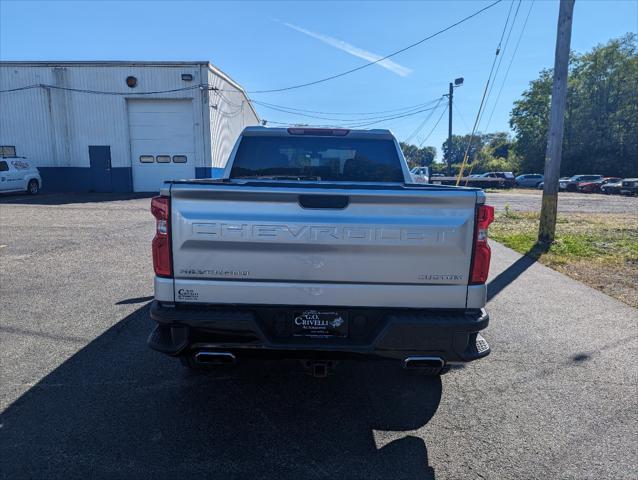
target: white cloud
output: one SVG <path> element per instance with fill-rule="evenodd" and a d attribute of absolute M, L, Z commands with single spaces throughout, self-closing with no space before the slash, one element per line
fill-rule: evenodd
<path fill-rule="evenodd" d="M 382 56 L 365 50 L 352 45 L 346 42 L 329 36 L 314 32 L 286 22 L 280 22 L 288 27 L 318 40 L 326 44 L 357 57 L 361 58 L 370 62 L 378 61 Z M 405 77 L 412 73 L 412 70 L 397 63 L 389 59 L 385 59 L 376 64 L 400 76 Z"/>

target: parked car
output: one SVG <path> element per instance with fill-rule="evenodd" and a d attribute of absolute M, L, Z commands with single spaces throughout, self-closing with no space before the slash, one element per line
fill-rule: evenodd
<path fill-rule="evenodd" d="M 512 172 L 487 172 L 480 175 L 481 178 L 499 178 L 504 180 L 498 184 L 502 187 L 509 188 L 515 186 L 515 177 Z"/>
<path fill-rule="evenodd" d="M 430 172 L 429 167 L 414 167 L 410 172 L 414 182 L 417 183 L 429 183 L 430 179 Z"/>
<path fill-rule="evenodd" d="M 560 177 L 559 180 L 559 191 L 561 190 L 565 190 L 566 188 L 567 183 L 570 179 L 572 177 Z M 544 187 L 544 182 L 542 182 L 539 188 L 543 189 Z"/>
<path fill-rule="evenodd" d="M 25 160 L 20 158 L 2 157 L 0 160 L 0 193 L 17 192 L 26 192 L 33 195 L 39 193 L 42 185 L 42 181 L 38 169 Z"/>
<path fill-rule="evenodd" d="M 572 177 L 560 177 L 559 180 L 559 191 L 562 190 L 564 190 L 564 186 L 561 185 L 562 182 L 566 182 Z M 541 190 L 544 189 L 544 180 L 537 185 L 537 188 Z"/>
<path fill-rule="evenodd" d="M 630 196 L 633 195 L 638 195 L 638 178 L 626 178 L 622 180 L 620 192 L 621 194 Z"/>
<path fill-rule="evenodd" d="M 504 186 L 508 188 L 511 188 L 515 186 L 515 175 L 511 172 L 495 172 L 499 178 L 503 178 L 505 181 Z"/>
<path fill-rule="evenodd" d="M 565 190 L 569 192 L 576 192 L 579 184 L 583 182 L 588 182 L 602 180 L 605 178 L 601 175 L 574 175 L 568 179 L 559 181 L 559 187 L 561 190 Z"/>
<path fill-rule="evenodd" d="M 615 182 L 609 182 L 601 186 L 601 192 L 605 194 L 620 194 L 620 193 L 622 186 L 622 179 L 620 179 Z"/>
<path fill-rule="evenodd" d="M 577 186 L 577 191 L 583 193 L 601 193 L 601 187 L 609 183 L 613 183 L 623 180 L 616 177 L 605 177 L 604 179 L 595 181 L 587 182 L 580 182 Z"/>
<path fill-rule="evenodd" d="M 524 174 L 516 177 L 515 182 L 516 186 L 523 187 L 538 188 L 539 184 L 542 183 L 544 178 L 542 174 Z"/>
<path fill-rule="evenodd" d="M 296 358 L 316 376 L 326 376 L 338 359 L 388 360 L 409 370 L 437 376 L 452 364 L 476 360 L 490 354 L 489 346 L 479 332 L 489 325 L 485 307 L 490 253 L 486 237 L 494 212 L 481 189 L 413 183 L 396 138 L 387 130 L 361 130 L 248 127 L 241 133 L 221 179 L 178 180 L 165 183 L 160 195 L 152 199 L 151 211 L 156 221 L 156 233 L 152 243 L 155 297 L 149 312 L 156 325 L 147 342 L 151 348 L 179 359 L 189 368 L 221 366 L 252 359 Z"/>

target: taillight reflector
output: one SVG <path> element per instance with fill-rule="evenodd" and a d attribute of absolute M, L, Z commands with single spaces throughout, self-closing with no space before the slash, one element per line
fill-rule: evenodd
<path fill-rule="evenodd" d="M 170 230 L 170 203 L 168 197 L 159 196 L 152 198 L 151 204 L 151 212 L 156 220 L 156 231 L 152 243 L 152 250 L 154 270 L 157 276 L 172 277 Z"/>
<path fill-rule="evenodd" d="M 476 218 L 475 235 L 473 249 L 472 263 L 470 277 L 470 284 L 483 284 L 487 281 L 491 257 L 491 251 L 488 242 L 488 228 L 494 219 L 494 207 L 485 205 L 480 205 L 477 207 Z"/>

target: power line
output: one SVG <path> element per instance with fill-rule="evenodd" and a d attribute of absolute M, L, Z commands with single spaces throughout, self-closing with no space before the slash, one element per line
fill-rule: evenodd
<path fill-rule="evenodd" d="M 1 93 L 21 91 L 38 88 L 50 89 L 80 93 L 98 95 L 123 96 L 139 96 L 183 92 L 198 89 L 206 89 L 215 92 L 223 100 L 230 105 L 239 109 L 232 112 L 225 112 L 219 109 L 220 114 L 228 116 L 236 116 L 244 106 L 233 102 L 220 93 L 220 89 L 203 84 L 194 85 L 180 88 L 172 89 L 143 92 L 128 92 L 102 91 L 87 89 L 82 89 L 46 84 L 34 84 L 10 89 L 0 90 Z M 371 125 L 385 121 L 401 118 L 431 110 L 423 107 L 434 103 L 438 101 L 436 99 L 429 102 L 401 109 L 388 110 L 388 112 L 401 112 L 401 114 L 373 117 L 369 116 L 362 118 L 355 118 L 349 119 L 316 117 L 295 112 L 291 112 L 281 109 L 282 113 L 287 113 L 332 121 L 343 122 L 366 122 L 361 125 Z M 293 122 L 277 122 L 271 121 L 271 123 L 288 124 Z"/>
<path fill-rule="evenodd" d="M 272 93 L 286 91 L 314 85 L 342 77 L 376 64 L 388 59 L 417 46 L 448 31 L 449 30 L 467 21 L 498 4 L 503 0 L 497 0 L 492 3 L 454 23 L 440 30 L 405 47 L 376 60 L 346 71 L 326 77 L 313 81 L 281 88 L 251 91 L 247 93 Z"/>
<path fill-rule="evenodd" d="M 6 93 L 29 90 L 39 88 L 66 91 L 75 93 L 79 93 L 99 95 L 122 96 L 140 96 L 184 92 L 199 89 L 213 91 L 227 102 L 233 106 L 239 107 L 240 105 L 232 102 L 225 97 L 220 93 L 221 89 L 218 89 L 207 84 L 198 84 L 172 89 L 149 91 L 142 92 L 136 91 L 105 91 L 67 87 L 56 85 L 39 83 L 8 89 L 0 90 L 0 93 Z M 245 94 L 240 90 L 227 90 L 223 91 Z"/>
<path fill-rule="evenodd" d="M 499 40 L 498 47 L 499 49 L 501 45 L 505 34 L 505 32 L 507 29 L 507 25 L 509 24 L 509 20 L 513 6 L 513 4 L 514 0 L 511 0 L 510 7 L 508 11 L 508 15 L 507 15 L 505 24 Z M 519 0 L 519 5 L 520 3 L 521 0 Z"/>
<path fill-rule="evenodd" d="M 422 139 L 419 145 L 420 149 L 424 143 L 428 140 L 435 130 L 449 107 L 446 104 L 445 107 L 442 112 L 440 116 L 437 120 L 435 124 L 432 129 L 424 139 Z"/>
<path fill-rule="evenodd" d="M 388 110 L 367 112 L 331 112 L 311 110 L 285 106 L 251 99 L 252 103 L 268 107 L 274 107 L 290 111 L 292 113 L 298 112 L 315 114 L 326 115 L 360 115 L 365 116 L 406 111 L 426 106 L 438 101 L 435 99 L 424 103 L 408 106 Z"/>
<path fill-rule="evenodd" d="M 320 83 L 341 77 L 360 70 L 395 56 L 419 45 L 465 22 L 500 3 L 503 0 L 497 0 L 481 9 L 446 27 L 422 39 L 379 59 L 338 74 L 314 81 L 277 89 L 252 91 L 248 93 L 266 93 L 277 92 L 295 89 Z M 227 103 L 233 104 L 218 93 L 222 90 L 202 84 L 173 89 L 144 92 L 114 92 L 72 88 L 43 84 L 34 84 L 10 89 L 0 90 L 0 93 L 14 92 L 36 88 L 47 88 L 80 93 L 122 96 L 139 96 L 181 92 L 201 88 L 216 91 Z M 362 127 L 397 119 L 403 118 L 434 109 L 437 107 L 413 111 L 407 110 L 403 114 L 385 117 L 371 117 L 364 119 L 356 119 L 356 121 L 366 120 L 365 123 L 350 126 L 350 128 Z M 336 121 L 355 121 L 351 120 L 339 119 Z M 221 112 L 227 115 L 231 112 Z M 271 122 L 275 124 L 284 122 Z M 283 110 L 286 113 L 294 113 Z M 378 120 L 366 122 L 378 118 Z"/>
<path fill-rule="evenodd" d="M 235 111 L 231 112 L 224 111 L 220 108 L 215 108 L 220 115 L 229 118 L 233 118 L 237 116 L 243 112 L 244 110 L 242 106 L 241 108 L 237 108 Z"/>
<path fill-rule="evenodd" d="M 214 87 L 208 87 L 209 91 L 211 91 L 221 98 L 222 100 L 231 106 L 236 107 L 234 108 L 239 108 L 243 109 L 244 105 L 243 99 L 241 104 L 238 104 L 233 102 L 227 98 L 219 91 Z"/>
<path fill-rule="evenodd" d="M 359 119 L 359 121 L 363 121 L 363 123 L 351 124 L 305 124 L 290 122 L 283 122 L 270 120 L 266 120 L 266 123 L 281 125 L 301 125 L 309 127 L 330 128 L 360 128 L 369 126 L 389 121 L 405 118 L 435 109 L 437 107 L 432 107 L 406 113 L 389 116 L 372 121 L 368 121 L 369 119 Z M 343 119 L 339 119 L 339 121 L 343 121 Z"/>
<path fill-rule="evenodd" d="M 496 49 L 495 54 L 490 70 L 485 86 L 484 90 L 476 117 L 470 137 L 469 141 L 466 148 L 459 172 L 456 184 L 458 186 L 467 162 L 469 151 L 473 142 L 476 131 L 483 109 L 494 70 L 498 57 L 500 53 L 501 45 L 505 32 L 507 28 L 511 11 L 511 6 L 505 23 Z"/>
<path fill-rule="evenodd" d="M 465 126 L 466 130 L 470 131 L 470 128 L 465 119 L 462 113 L 459 108 L 458 109 L 457 103 L 453 103 L 453 107 L 461 119 L 463 123 Z"/>
<path fill-rule="evenodd" d="M 448 26 L 405 47 L 391 53 L 381 58 L 346 71 L 313 81 L 281 88 L 273 89 L 248 91 L 243 93 L 272 93 L 296 89 L 321 83 L 347 75 L 384 61 L 419 45 L 448 31 L 461 24 L 466 22 L 498 4 L 504 0 L 497 0 L 492 3 Z M 0 90 L 0 93 L 6 93 L 20 91 L 35 88 L 48 88 L 83 93 L 113 95 L 131 95 L 138 96 L 178 92 L 190 90 L 198 88 L 208 88 L 217 91 L 236 91 L 225 89 L 211 88 L 207 85 L 196 85 L 180 88 L 167 90 L 144 92 L 113 92 L 97 91 L 86 89 L 80 89 L 42 84 L 34 84 L 26 86 L 2 90 Z"/>
<path fill-rule="evenodd" d="M 415 112 L 405 113 L 407 114 L 398 115 L 375 121 L 363 123 L 356 125 L 350 125 L 349 128 L 359 128 L 389 121 L 408 117 L 414 115 L 428 111 L 436 109 L 438 107 L 432 107 L 424 109 Z"/>
<path fill-rule="evenodd" d="M 424 127 L 427 124 L 437 108 L 438 108 L 440 104 L 443 99 L 443 97 L 441 97 L 438 101 L 434 108 L 417 127 L 404 141 L 405 143 L 409 143 Z"/>
<path fill-rule="evenodd" d="M 500 53 L 500 56 L 496 68 L 493 81 L 492 82 L 489 89 L 486 100 L 486 108 L 489 101 L 493 88 L 501 66 L 504 56 L 504 52 L 506 51 L 511 35 L 514 26 L 521 6 L 522 0 L 518 0 L 517 7 L 509 29 L 505 43 Z M 479 120 L 479 126 L 482 120 L 485 110 L 481 113 L 481 117 Z M 488 130 L 486 125 L 484 130 Z M 513 0 L 512 1 L 512 6 L 513 4 Z"/>
<path fill-rule="evenodd" d="M 394 116 L 392 115 L 369 116 L 365 117 L 347 119 L 339 118 L 332 118 L 297 112 L 293 112 L 273 106 L 269 106 L 270 109 L 281 112 L 304 117 L 322 120 L 341 122 L 355 122 L 382 119 Z M 402 111 L 401 113 L 409 113 L 416 110 L 421 111 L 424 106 L 433 104 L 438 100 L 434 100 L 425 104 L 419 105 L 408 110 Z M 395 113 L 397 115 L 400 113 Z"/>
<path fill-rule="evenodd" d="M 173 89 L 142 92 L 125 92 L 101 91 L 86 89 L 82 89 L 46 84 L 34 84 L 10 89 L 0 90 L 0 93 L 4 93 L 28 90 L 38 88 L 50 89 L 78 93 L 113 96 L 129 96 L 133 95 L 137 96 L 152 95 L 181 92 L 199 89 L 212 89 L 207 85 L 201 84 Z M 241 105 L 231 102 L 219 93 L 217 93 L 226 103 L 237 108 L 234 112 L 227 112 L 217 108 L 217 110 L 220 115 L 228 117 L 234 117 L 243 111 L 243 102 Z"/>
<path fill-rule="evenodd" d="M 189 91 L 189 90 L 209 88 L 208 85 L 201 84 L 173 89 L 143 92 L 125 92 L 101 91 L 86 89 L 81 89 L 48 84 L 41 84 L 33 84 L 21 87 L 2 90 L 0 90 L 0 93 L 5 93 L 28 90 L 30 89 L 41 88 L 73 92 L 78 93 L 94 94 L 120 96 L 135 96 L 150 95 L 170 93 Z"/>
<path fill-rule="evenodd" d="M 522 38 L 529 18 L 534 4 L 535 0 L 532 0 L 521 30 L 513 53 L 507 68 L 501 84 L 495 101 L 488 120 L 486 128 L 490 124 L 502 92 L 510 71 L 512 65 L 515 58 Z"/>
<path fill-rule="evenodd" d="M 304 83 L 276 89 L 262 90 L 257 90 L 243 93 L 272 93 L 296 89 L 321 83 L 338 78 L 363 69 L 386 60 L 417 46 L 448 31 L 457 26 L 473 18 L 487 10 L 502 2 L 504 0 L 497 0 L 492 3 L 448 26 L 418 41 L 374 61 L 364 64 L 352 69 L 314 81 Z M 43 84 L 33 84 L 26 86 L 8 89 L 0 90 L 0 93 L 5 93 L 14 92 L 38 88 L 47 88 L 80 93 L 109 95 L 118 96 L 140 96 L 182 92 L 185 91 L 204 88 L 218 92 L 223 91 L 236 91 L 234 90 L 220 89 L 201 84 L 174 89 L 152 91 L 146 92 L 118 92 L 100 91 L 88 89 L 81 89 Z M 422 112 L 418 111 L 414 114 Z"/>

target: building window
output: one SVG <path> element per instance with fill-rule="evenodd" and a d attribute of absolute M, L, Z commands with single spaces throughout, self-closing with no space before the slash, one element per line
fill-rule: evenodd
<path fill-rule="evenodd" d="M 183 155 L 174 155 L 173 158 L 173 163 L 187 163 L 187 156 Z"/>
<path fill-rule="evenodd" d="M 153 163 L 154 161 L 154 156 L 150 155 L 141 155 L 139 158 L 140 163 Z"/>
<path fill-rule="evenodd" d="M 170 163 L 171 161 L 171 156 L 169 155 L 158 155 L 156 158 L 157 163 Z"/>
<path fill-rule="evenodd" d="M 0 146 L 0 156 L 5 157 L 15 157 L 16 155 L 16 150 L 15 146 L 11 146 L 5 145 L 4 146 Z"/>

